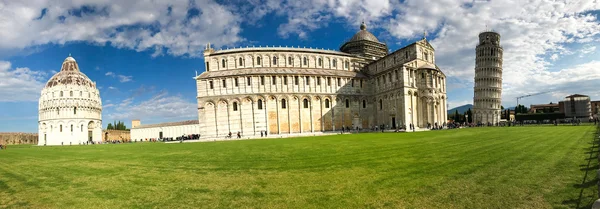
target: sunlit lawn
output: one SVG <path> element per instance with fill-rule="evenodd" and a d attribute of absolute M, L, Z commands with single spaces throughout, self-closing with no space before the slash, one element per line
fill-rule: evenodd
<path fill-rule="evenodd" d="M 597 197 L 596 175 L 598 147 L 592 147 L 596 128 L 591 126 L 481 128 L 410 133 L 388 133 L 341 135 L 317 137 L 174 144 L 149 143 L 52 147 L 12 146 L 7 150 L 0 150 L 0 207 L 15 208 L 566 208 L 589 207 Z"/>

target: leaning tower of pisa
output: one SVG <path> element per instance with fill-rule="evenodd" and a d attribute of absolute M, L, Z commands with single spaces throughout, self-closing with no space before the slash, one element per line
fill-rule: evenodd
<path fill-rule="evenodd" d="M 487 31 L 479 34 L 479 43 L 476 48 L 476 57 L 474 91 L 473 116 L 473 122 L 486 124 L 490 123 L 495 125 L 500 121 L 501 109 L 502 77 L 502 71 L 503 49 L 500 44 L 500 34 L 492 31 Z"/>

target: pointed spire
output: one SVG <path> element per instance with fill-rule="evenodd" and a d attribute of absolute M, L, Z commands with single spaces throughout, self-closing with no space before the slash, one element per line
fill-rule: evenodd
<path fill-rule="evenodd" d="M 427 31 L 425 29 L 423 32 L 423 40 L 426 40 L 427 35 Z"/>
<path fill-rule="evenodd" d="M 68 56 L 68 57 L 72 57 L 70 52 Z"/>

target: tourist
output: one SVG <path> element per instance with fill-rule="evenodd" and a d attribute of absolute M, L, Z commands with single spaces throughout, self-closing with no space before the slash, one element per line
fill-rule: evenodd
<path fill-rule="evenodd" d="M 263 131 L 260 131 L 261 137 L 262 138 L 264 136 Z"/>
<path fill-rule="evenodd" d="M 0 150 L 4 149 L 3 148 L 3 145 L 1 143 L 0 145 Z"/>
<path fill-rule="evenodd" d="M 241 138 L 241 134 L 238 130 L 237 134 L 237 138 Z"/>
<path fill-rule="evenodd" d="M 265 131 L 265 137 L 267 137 L 267 131 Z"/>

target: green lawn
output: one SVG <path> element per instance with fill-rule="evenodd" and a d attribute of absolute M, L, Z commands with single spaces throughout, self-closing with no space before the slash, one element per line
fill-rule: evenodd
<path fill-rule="evenodd" d="M 0 207 L 15 208 L 578 208 L 588 208 L 597 197 L 596 175 L 598 146 L 593 146 L 595 127 L 591 126 L 529 127 L 484 128 L 408 133 L 387 133 L 344 135 L 287 139 L 274 139 L 197 143 L 171 144 L 158 143 L 57 147 L 15 146 L 0 151 Z"/>

